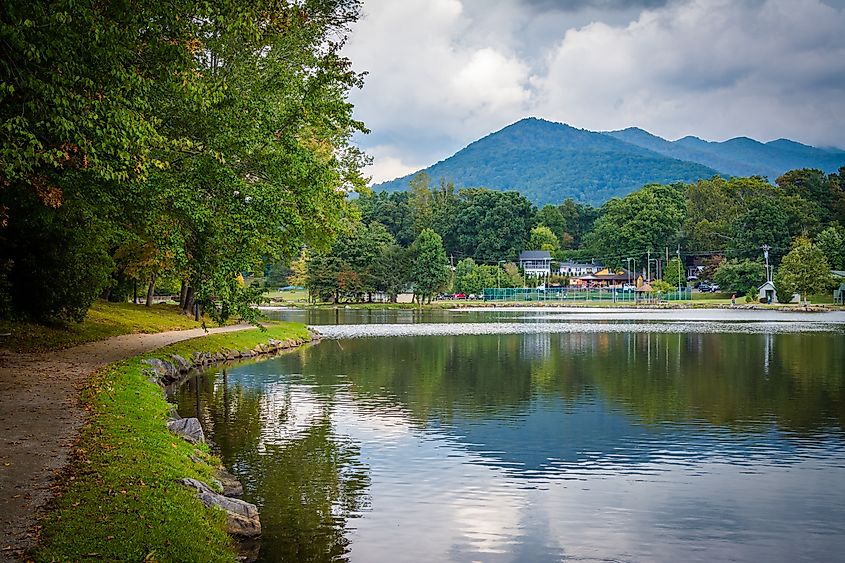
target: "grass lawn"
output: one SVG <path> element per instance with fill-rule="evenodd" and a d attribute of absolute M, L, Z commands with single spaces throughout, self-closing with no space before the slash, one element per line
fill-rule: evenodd
<path fill-rule="evenodd" d="M 8 334 L 8 336 L 0 336 L 0 347 L 20 352 L 44 351 L 67 348 L 80 344 L 123 334 L 138 333 L 151 333 L 200 327 L 201 323 L 195 322 L 193 318 L 182 314 L 177 305 L 159 304 L 149 307 L 127 303 L 110 303 L 103 301 L 98 301 L 91 307 L 83 323 L 58 326 L 48 326 L 25 322 L 0 321 L 0 334 Z"/>
<path fill-rule="evenodd" d="M 308 303 L 308 294 L 307 290 L 286 290 L 284 291 L 270 291 L 264 294 L 264 297 L 272 301 L 280 301 L 290 303 Z"/>
<path fill-rule="evenodd" d="M 170 407 L 158 386 L 146 381 L 140 357 L 106 367 L 93 376 L 84 393 L 84 402 L 90 417 L 74 450 L 74 458 L 65 474 L 52 511 L 45 516 L 39 545 L 34 554 L 36 561 L 235 561 L 232 542 L 223 529 L 224 517 L 222 512 L 205 509 L 192 492 L 177 483 L 181 477 L 192 477 L 211 483 L 210 465 L 193 462 L 189 456 L 198 454 L 198 448 L 171 434 L 165 426 Z M 305 338 L 309 335 L 303 324 L 273 323 L 265 332 L 255 329 L 234 333 L 210 335 L 178 343 L 144 356 L 188 355 L 194 351 L 215 352 L 225 349 L 247 349 L 271 339 Z M 214 462 L 203 445 L 198 456 Z"/>

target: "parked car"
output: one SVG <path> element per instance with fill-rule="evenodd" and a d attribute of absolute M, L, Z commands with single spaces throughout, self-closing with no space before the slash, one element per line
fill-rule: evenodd
<path fill-rule="evenodd" d="M 698 291 L 703 292 L 710 292 L 711 290 L 711 285 L 707 282 L 701 282 L 697 287 Z"/>
<path fill-rule="evenodd" d="M 451 296 L 455 299 L 466 299 L 466 294 L 462 293 L 456 293 Z"/>
<path fill-rule="evenodd" d="M 621 289 L 624 291 L 633 291 L 637 288 L 632 284 L 624 284 Z"/>

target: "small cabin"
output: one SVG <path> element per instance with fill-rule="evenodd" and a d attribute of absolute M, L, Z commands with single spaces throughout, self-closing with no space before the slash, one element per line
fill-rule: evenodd
<path fill-rule="evenodd" d="M 758 299 L 767 303 L 773 303 L 777 302 L 777 297 L 775 287 L 772 281 L 768 281 L 761 285 L 758 289 Z"/>

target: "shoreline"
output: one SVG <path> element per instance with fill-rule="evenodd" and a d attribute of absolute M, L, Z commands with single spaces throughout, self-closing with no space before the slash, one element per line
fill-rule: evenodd
<path fill-rule="evenodd" d="M 31 437 L 36 430 L 27 425 L 20 429 L 21 439 L 3 454 L 5 469 L 16 467 L 17 478 L 9 471 L 4 472 L 5 529 L 0 560 L 81 560 L 93 553 L 104 559 L 143 558 L 152 551 L 165 560 L 181 560 L 199 544 L 206 560 L 232 561 L 235 557 L 232 542 L 224 531 L 225 518 L 204 508 L 194 493 L 175 483 L 178 476 L 213 482 L 217 461 L 205 447 L 184 442 L 166 428 L 172 408 L 161 386 L 151 382 L 147 360 L 206 352 L 205 365 L 211 365 L 213 354 L 221 354 L 224 362 L 238 349 L 242 358 L 268 354 L 283 349 L 294 349 L 290 340 L 311 341 L 312 335 L 303 324 L 274 322 L 266 332 L 251 326 L 229 327 L 197 335 L 190 331 L 149 335 L 126 335 L 48 354 L 28 354 L 26 360 L 10 366 L 8 372 L 30 370 L 25 382 L 18 377 L 11 383 L 29 387 L 26 391 L 40 394 L 44 388 L 54 390 L 47 404 L 29 404 L 34 418 L 49 426 L 43 437 Z M 36 457 L 51 458 L 44 471 L 32 466 Z M 190 531 L 190 539 L 179 543 L 181 530 Z M 52 409 L 62 411 L 57 430 Z M 56 391 L 55 378 L 70 382 Z M 27 392 L 20 392 L 17 398 L 25 401 Z M 117 350 L 114 341 L 127 343 Z M 73 375 L 62 373 L 73 366 Z"/>

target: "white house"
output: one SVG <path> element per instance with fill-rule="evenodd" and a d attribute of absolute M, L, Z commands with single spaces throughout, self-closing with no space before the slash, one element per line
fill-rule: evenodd
<path fill-rule="evenodd" d="M 538 277 L 550 275 L 551 271 L 551 256 L 549 251 L 541 250 L 528 250 L 520 253 L 519 258 L 520 265 L 526 276 L 534 276 Z"/>
<path fill-rule="evenodd" d="M 596 273 L 604 268 L 602 264 L 589 263 L 564 262 L 560 264 L 559 271 L 560 275 L 571 277 L 583 276 Z"/>
<path fill-rule="evenodd" d="M 767 303 L 775 303 L 777 300 L 775 287 L 772 281 L 768 281 L 761 285 L 758 289 L 758 299 L 765 299 Z"/>

